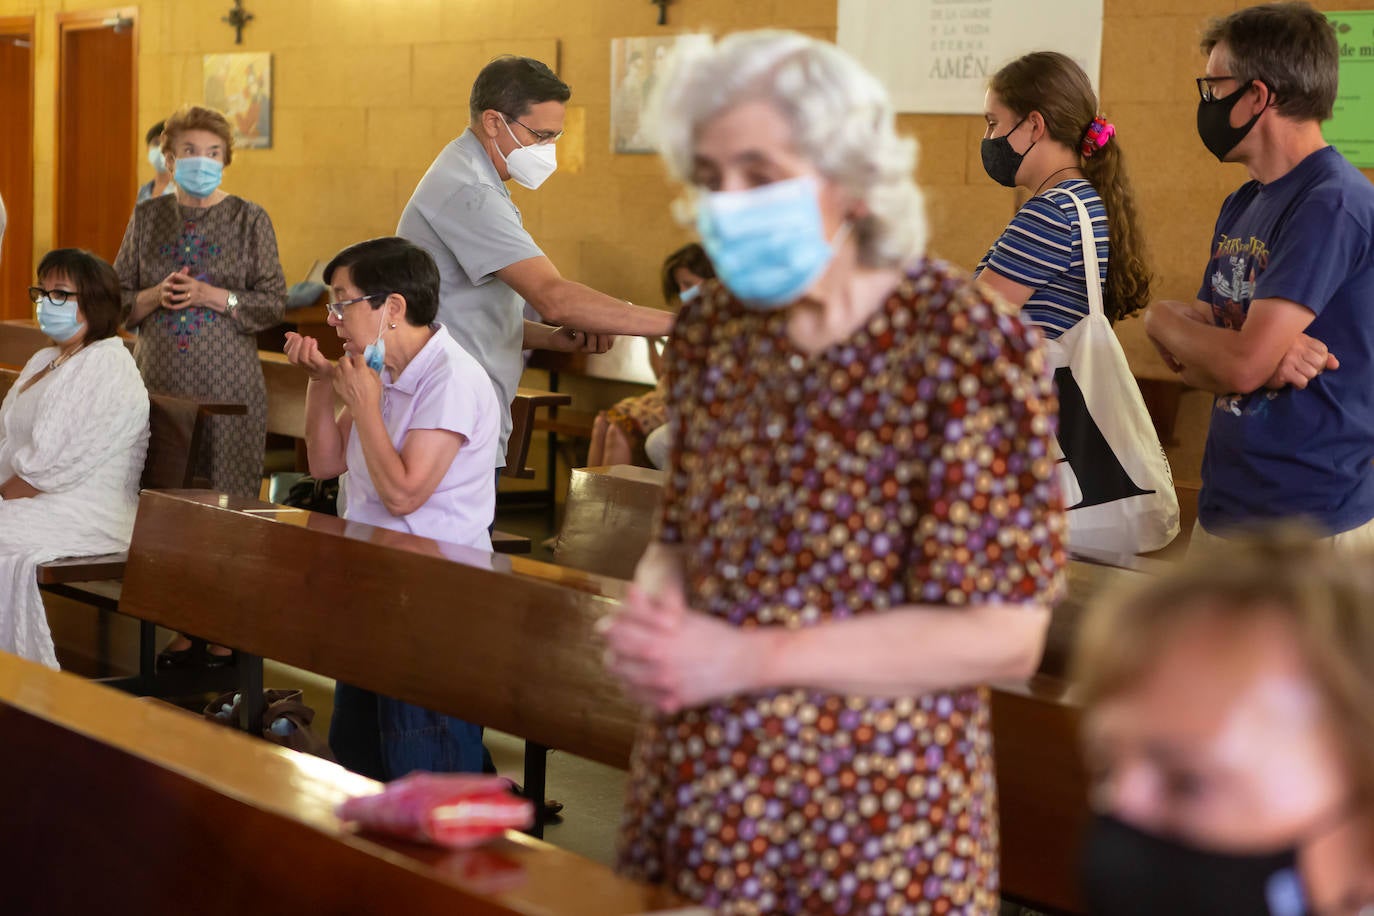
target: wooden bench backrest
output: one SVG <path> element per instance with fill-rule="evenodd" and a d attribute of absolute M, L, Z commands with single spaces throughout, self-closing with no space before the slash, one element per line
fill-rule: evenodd
<path fill-rule="evenodd" d="M 612 765 L 625 767 L 640 713 L 603 669 L 594 623 L 611 608 L 624 585 L 517 558 L 507 558 L 320 515 L 206 493 L 145 491 L 141 497 L 122 593 L 121 612 L 332 677 Z"/>
<path fill-rule="evenodd" d="M 650 539 L 662 496 L 664 472 L 630 466 L 572 469 L 563 520 L 554 551 L 555 562 L 594 574 L 629 580 Z"/>
<path fill-rule="evenodd" d="M 1001 886 L 1003 895 L 1037 909 L 1047 908 L 1068 913 L 1084 913 L 1079 886 L 1079 859 L 1083 834 L 1090 818 L 1088 799 L 1089 780 L 1081 757 L 1079 734 L 1081 709 L 1068 695 L 1067 684 L 1057 679 L 1039 674 L 1026 685 L 1000 685 L 990 692 L 1001 848 Z"/>
<path fill-rule="evenodd" d="M 194 486 L 195 465 L 201 439 L 200 405 L 194 401 L 163 395 L 150 395 L 149 423 L 150 427 L 148 450 L 141 482 L 142 488 L 181 489 Z"/>
<path fill-rule="evenodd" d="M 2 400 L 18 379 L 19 375 L 19 371 L 5 368 L 0 368 L 0 400 Z"/>
<path fill-rule="evenodd" d="M 287 752 L 220 726 L 0 653 L 0 745 L 12 751 L 0 756 L 0 807 L 10 836 L 3 860 L 6 912 L 136 914 L 186 911 L 204 914 L 299 913 L 532 914 L 632 914 L 673 905 L 668 893 L 617 878 L 605 867 L 514 833 L 479 850 L 452 852 L 358 836 L 334 817 L 333 808 L 345 797 L 377 791 L 379 784 L 315 758 Z"/>

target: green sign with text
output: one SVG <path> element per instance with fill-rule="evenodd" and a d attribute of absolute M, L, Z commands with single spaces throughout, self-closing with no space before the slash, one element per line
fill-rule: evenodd
<path fill-rule="evenodd" d="M 1323 124 L 1323 136 L 1354 165 L 1363 168 L 1374 168 L 1374 12 L 1331 12 L 1326 15 L 1335 27 L 1340 54 L 1338 94 L 1332 119 Z"/>

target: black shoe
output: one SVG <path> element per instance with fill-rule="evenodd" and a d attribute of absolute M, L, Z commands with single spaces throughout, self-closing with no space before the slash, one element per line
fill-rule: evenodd
<path fill-rule="evenodd" d="M 561 813 L 565 807 L 562 802 L 552 799 L 545 798 L 542 803 L 542 821 L 547 822 L 554 820 L 561 820 Z M 525 789 L 521 786 L 515 783 L 513 790 L 516 794 L 522 797 L 526 797 Z"/>
<path fill-rule="evenodd" d="M 201 661 L 202 665 L 207 668 L 219 668 L 231 665 L 235 662 L 235 652 L 232 650 L 224 654 L 219 654 L 211 652 L 207 647 L 204 652 Z"/>
<path fill-rule="evenodd" d="M 156 671 L 182 670 L 200 666 L 202 657 L 205 653 L 205 643 L 193 639 L 186 648 L 178 650 L 164 649 L 156 655 Z"/>

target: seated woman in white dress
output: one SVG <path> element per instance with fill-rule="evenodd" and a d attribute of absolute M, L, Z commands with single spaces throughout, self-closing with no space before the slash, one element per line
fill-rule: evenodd
<path fill-rule="evenodd" d="M 55 344 L 34 354 L 0 405 L 0 649 L 57 668 L 57 661 L 34 571 L 37 564 L 61 557 L 98 555 L 128 548 L 149 434 L 149 399 L 133 358 L 117 335 L 121 306 L 119 281 L 111 266 L 88 251 L 67 248 L 48 252 L 38 267 L 38 285 L 29 289 L 41 329 Z"/>

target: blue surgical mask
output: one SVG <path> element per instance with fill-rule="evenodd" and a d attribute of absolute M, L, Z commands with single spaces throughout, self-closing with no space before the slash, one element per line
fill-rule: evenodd
<path fill-rule="evenodd" d="M 701 292 L 700 284 L 688 288 L 679 292 L 678 297 L 679 303 L 685 306 L 699 297 Z"/>
<path fill-rule="evenodd" d="M 147 157 L 149 163 L 158 174 L 167 172 L 164 154 L 160 148 L 156 146 L 149 146 Z"/>
<path fill-rule="evenodd" d="M 219 186 L 222 179 L 223 163 L 207 157 L 176 158 L 174 176 L 176 183 L 192 197 L 203 199 L 209 197 Z"/>
<path fill-rule="evenodd" d="M 64 343 L 72 339 L 80 330 L 83 324 L 79 317 L 76 300 L 69 297 L 63 305 L 55 303 L 45 295 L 36 303 L 36 318 L 41 331 L 47 336 L 58 343 Z"/>
<path fill-rule="evenodd" d="M 386 350 L 385 342 L 382 338 L 384 333 L 386 322 L 386 312 L 384 307 L 377 310 L 382 318 L 376 340 L 364 349 L 363 358 L 366 366 L 380 375 L 384 367 L 384 361 Z"/>
<path fill-rule="evenodd" d="M 721 282 L 747 307 L 765 311 L 781 308 L 795 302 L 821 277 L 834 255 L 834 246 L 825 236 L 819 202 L 819 182 L 815 177 L 805 176 L 742 191 L 713 192 L 704 195 L 698 206 L 697 225 L 704 246 Z"/>

